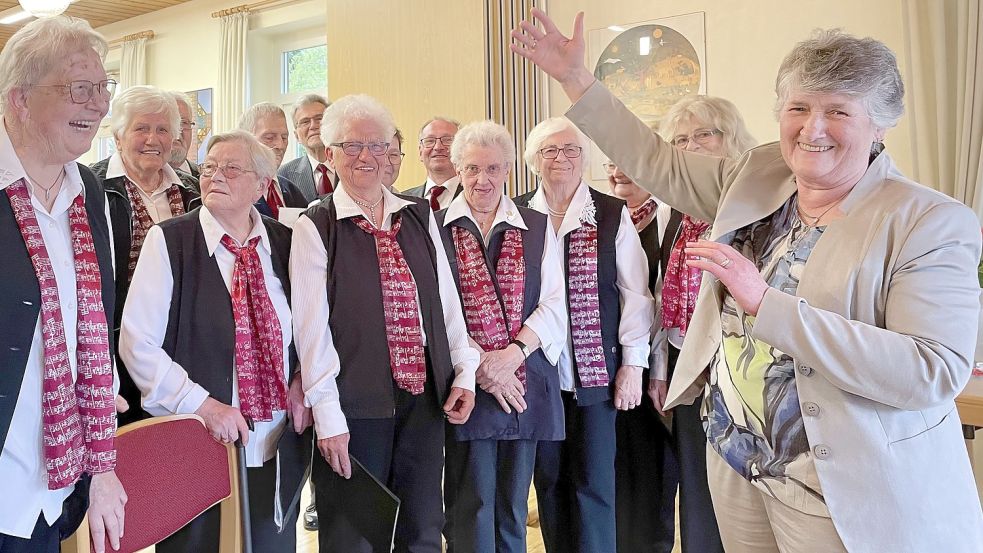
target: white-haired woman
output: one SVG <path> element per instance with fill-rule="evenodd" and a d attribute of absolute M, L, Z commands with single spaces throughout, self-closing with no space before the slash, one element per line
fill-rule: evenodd
<path fill-rule="evenodd" d="M 295 224 L 290 266 L 293 283 L 295 327 L 307 401 L 313 408 L 319 455 L 314 456 L 312 478 L 316 488 L 320 547 L 323 552 L 367 550 L 368 542 L 348 523 L 342 479 L 351 478 L 351 455 L 402 500 L 395 538 L 395 551 L 441 552 L 440 532 L 444 521 L 441 497 L 445 417 L 452 424 L 465 424 L 474 405 L 474 376 L 479 360 L 478 351 L 470 346 L 461 307 L 435 219 L 425 200 L 394 195 L 382 184 L 387 152 L 395 127 L 391 113 L 376 100 L 364 95 L 344 96 L 325 110 L 321 126 L 322 141 L 328 146 L 327 157 L 343 185 L 306 212 Z"/>
<path fill-rule="evenodd" d="M 567 285 L 569 338 L 560 354 L 558 365 L 565 414 L 566 440 L 562 442 L 540 442 L 536 459 L 535 482 L 544 540 L 550 551 L 588 552 L 615 551 L 615 412 L 636 408 L 641 404 L 643 371 L 648 367 L 650 333 L 654 317 L 654 302 L 648 287 L 648 268 L 645 255 L 624 202 L 591 189 L 582 179 L 589 146 L 586 137 L 564 118 L 551 118 L 540 123 L 530 132 L 524 156 L 526 164 L 540 179 L 539 189 L 516 199 L 517 205 L 529 207 L 547 215 L 560 243 Z"/>
<path fill-rule="evenodd" d="M 578 16 L 573 39 L 566 39 L 541 10 L 532 10 L 544 29 L 524 21 L 513 48 L 557 78 L 574 104 L 568 114 L 637 182 L 685 213 L 714 223 L 710 241 L 694 241 L 687 248 L 688 263 L 707 272 L 667 398 L 667 407 L 690 402 L 708 388 L 705 404 L 710 490 L 726 551 L 930 551 L 975 552 L 983 550 L 983 518 L 953 401 L 970 376 L 978 320 L 980 291 L 976 273 L 981 247 L 978 219 L 965 205 L 902 177 L 883 148 L 883 137 L 903 114 L 903 85 L 894 54 L 882 43 L 825 30 L 796 45 L 781 65 L 776 82 L 780 142 L 752 149 L 738 161 L 689 154 L 658 140 L 583 68 L 583 20 Z"/>
<path fill-rule="evenodd" d="M 115 473 L 113 340 L 110 334 L 115 299 L 110 231 L 105 196 L 91 171 L 74 161 L 89 150 L 101 119 L 105 116 L 116 83 L 108 78 L 102 63 L 108 49 L 106 40 L 81 19 L 59 17 L 29 22 L 8 40 L 0 55 L 0 245 L 5 293 L 0 294 L 0 367 L 0 479 L 4 496 L 0 502 L 0 552 L 57 553 L 60 541 L 74 532 L 88 509 L 95 550 L 104 552 L 106 536 L 115 548 L 123 531 L 125 494 Z"/>
<path fill-rule="evenodd" d="M 304 408 L 300 374 L 293 354 L 288 265 L 291 239 L 289 228 L 259 214 L 253 205 L 276 173 L 272 151 L 241 130 L 213 136 L 208 145 L 205 161 L 201 165 L 202 207 L 154 226 L 148 232 L 122 317 L 120 353 L 143 397 L 143 408 L 153 416 L 197 413 L 216 440 L 229 443 L 242 437 L 247 461 L 252 538 L 255 551 L 295 550 L 296 496 L 306 468 L 295 451 L 301 449 L 302 433 L 311 423 L 310 409 Z M 217 505 L 156 546 L 159 552 L 218 551 L 220 514 Z M 247 418 L 255 423 L 255 431 L 248 431 Z M 280 439 L 285 433 L 294 439 Z"/>
<path fill-rule="evenodd" d="M 116 266 L 116 312 L 114 316 L 114 328 L 118 332 L 122 310 L 145 236 L 153 225 L 185 213 L 200 203 L 197 180 L 185 173 L 177 174 L 167 162 L 181 122 L 176 102 L 171 93 L 149 86 L 134 86 L 120 93 L 113 101 L 111 126 L 117 149 L 113 155 L 90 166 L 106 191 L 112 225 Z M 118 416 L 122 425 L 146 416 L 140 408 L 140 395 L 124 367 L 120 367 L 120 395 L 132 408 Z"/>
<path fill-rule="evenodd" d="M 446 532 L 449 552 L 502 552 L 525 553 L 527 506 L 538 441 L 556 441 L 564 439 L 563 411 L 556 364 L 567 339 L 566 299 L 556 238 L 546 216 L 530 208 L 518 207 L 503 192 L 516 157 L 514 142 L 505 127 L 487 120 L 466 125 L 458 131 L 449 154 L 460 176 L 464 191 L 436 216 L 462 303 L 469 337 L 482 352 L 476 380 L 483 390 L 477 392 L 475 409 L 466 424 L 455 427 L 446 447 L 444 494 L 448 520 Z"/>

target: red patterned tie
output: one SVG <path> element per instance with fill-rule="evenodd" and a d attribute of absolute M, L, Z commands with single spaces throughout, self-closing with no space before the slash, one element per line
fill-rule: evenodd
<path fill-rule="evenodd" d="M 439 211 L 441 208 L 438 198 L 447 190 L 446 186 L 440 185 L 436 185 L 429 190 L 430 198 L 429 200 L 432 211 L 435 212 Z"/>
<path fill-rule="evenodd" d="M 426 377 L 426 362 L 419 316 L 416 285 L 396 237 L 401 227 L 401 219 L 396 213 L 393 218 L 391 230 L 385 231 L 374 228 L 363 216 L 351 219 L 360 229 L 374 237 L 379 264 L 383 306 L 386 328 L 386 336 L 393 376 L 398 386 L 414 395 L 423 394 Z"/>
<path fill-rule="evenodd" d="M 132 227 L 131 244 L 128 262 L 128 281 L 132 279 L 133 273 L 146 235 L 154 224 L 141 195 L 135 184 L 128 178 L 124 176 L 124 187 L 127 193 L 132 209 Z M 185 213 L 183 199 L 177 185 L 173 184 L 166 190 L 171 216 L 175 217 Z"/>
<path fill-rule="evenodd" d="M 112 470 L 116 463 L 116 452 L 114 447 L 115 419 L 112 364 L 109 346 L 109 329 L 101 295 L 101 273 L 82 194 L 77 195 L 68 213 L 74 259 L 75 278 L 77 289 L 77 379 L 73 381 L 56 278 L 25 182 L 21 179 L 7 187 L 6 192 L 35 270 L 41 293 L 41 328 L 43 344 L 42 439 L 48 490 L 62 489 L 75 483 L 83 472 L 94 474 Z"/>
<path fill-rule="evenodd" d="M 598 275 L 597 264 L 597 227 L 587 224 L 583 224 L 570 235 L 568 258 L 569 304 L 572 339 L 575 359 L 581 387 L 599 387 L 608 385 L 609 380 L 603 348 L 600 320 Z"/>
<path fill-rule="evenodd" d="M 708 223 L 683 215 L 678 238 L 673 246 L 668 261 L 662 291 L 662 325 L 666 328 L 678 328 L 681 336 L 685 336 L 688 326 L 693 314 L 702 279 L 702 270 L 685 265 L 685 243 L 697 240 L 710 227 Z"/>
<path fill-rule="evenodd" d="M 319 196 L 322 196 L 333 192 L 333 188 L 328 177 L 328 170 L 325 164 L 319 163 L 316 168 L 317 186 L 317 192 Z"/>
<path fill-rule="evenodd" d="M 279 219 L 279 209 L 284 206 L 284 204 L 280 196 L 280 192 L 279 187 L 276 181 L 271 179 L 266 196 L 266 201 L 274 219 Z"/>
<path fill-rule="evenodd" d="M 650 216 L 652 212 L 656 210 L 658 204 L 653 198 L 649 198 L 640 206 L 634 210 L 631 211 L 630 215 L 632 222 L 636 227 Z"/>
<path fill-rule="evenodd" d="M 270 421 L 274 411 L 281 411 L 286 409 L 286 385 L 284 380 L 282 330 L 274 307 L 269 297 L 257 248 L 261 238 L 257 236 L 249 240 L 245 246 L 239 247 L 230 236 L 224 234 L 220 243 L 235 256 L 231 287 L 231 300 L 236 331 L 235 360 L 240 411 L 256 421 Z"/>
<path fill-rule="evenodd" d="M 474 341 L 486 351 L 504 349 L 518 333 L 522 325 L 522 312 L 524 300 L 525 266 L 523 254 L 524 249 L 521 232 L 517 229 L 509 229 L 505 231 L 496 269 L 496 275 L 502 297 L 500 302 L 481 246 L 472 232 L 455 225 L 452 232 L 460 276 L 462 301 L 468 333 Z M 516 369 L 516 376 L 525 385 L 525 362 Z M 503 314 L 503 302 L 507 313 Z"/>

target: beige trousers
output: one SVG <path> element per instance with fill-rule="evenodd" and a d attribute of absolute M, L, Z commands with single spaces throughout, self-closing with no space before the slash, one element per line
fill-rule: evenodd
<path fill-rule="evenodd" d="M 731 468 L 716 451 L 707 445 L 707 466 L 709 487 L 723 545 L 726 553 L 834 553 L 846 551 L 830 518 L 808 514 L 792 508 L 760 491 Z"/>

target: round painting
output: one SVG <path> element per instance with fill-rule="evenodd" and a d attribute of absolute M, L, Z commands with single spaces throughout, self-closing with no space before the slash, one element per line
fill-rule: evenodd
<path fill-rule="evenodd" d="M 703 73 L 695 48 L 683 35 L 671 28 L 660 25 L 648 24 L 626 30 L 613 39 L 602 52 L 594 72 L 595 76 L 634 113 L 648 124 L 658 121 L 680 97 L 699 93 Z"/>

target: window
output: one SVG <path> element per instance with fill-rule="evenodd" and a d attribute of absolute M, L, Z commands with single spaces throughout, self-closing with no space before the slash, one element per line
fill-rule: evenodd
<path fill-rule="evenodd" d="M 97 160 L 103 160 L 113 155 L 117 151 L 114 137 L 110 136 L 108 137 L 101 137 L 97 139 Z"/>
<path fill-rule="evenodd" d="M 325 90 L 327 85 L 327 55 L 326 44 L 282 52 L 281 73 L 281 94 L 292 94 L 310 91 L 318 91 Z"/>

